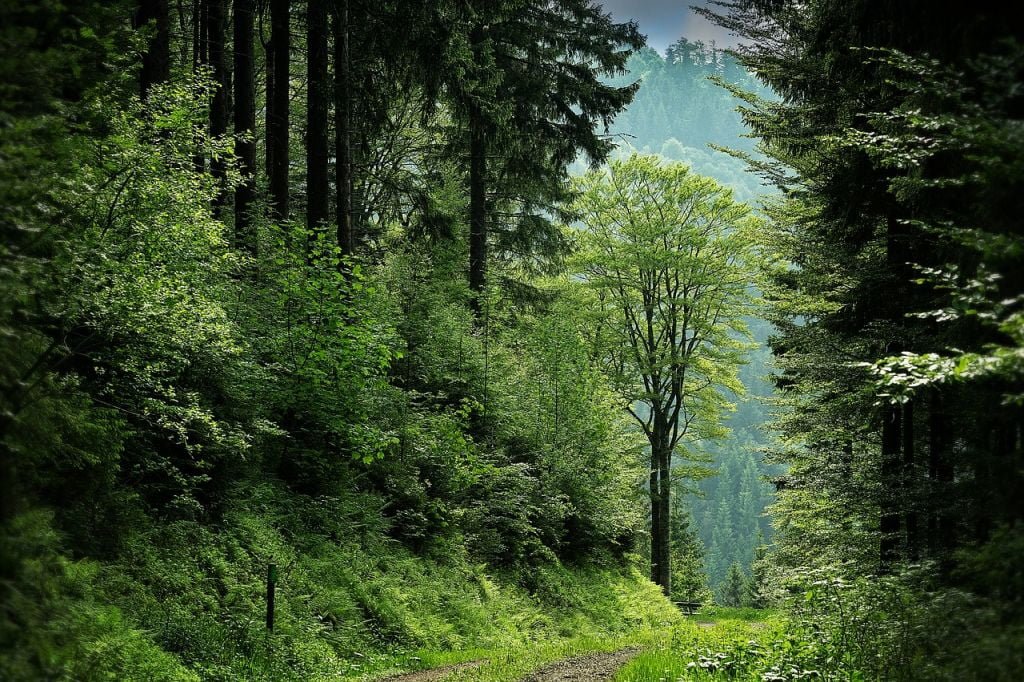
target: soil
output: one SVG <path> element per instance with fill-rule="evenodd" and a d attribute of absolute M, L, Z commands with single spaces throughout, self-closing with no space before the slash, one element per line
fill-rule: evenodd
<path fill-rule="evenodd" d="M 599 682 L 611 680 L 617 671 L 631 659 L 640 653 L 640 648 L 629 648 L 614 652 L 583 655 L 555 662 L 544 667 L 523 678 L 522 682 Z"/>

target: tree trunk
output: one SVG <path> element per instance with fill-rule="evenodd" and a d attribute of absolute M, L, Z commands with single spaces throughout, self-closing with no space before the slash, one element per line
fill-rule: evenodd
<path fill-rule="evenodd" d="M 193 56 L 192 71 L 196 75 L 207 62 L 207 19 L 208 3 L 201 0 L 193 0 L 192 11 L 193 35 Z M 196 130 L 195 137 L 197 149 L 193 156 L 193 168 L 198 173 L 205 173 L 206 167 L 206 161 L 201 142 L 204 137 L 201 130 Z"/>
<path fill-rule="evenodd" d="M 929 521 L 929 528 L 931 555 L 940 559 L 940 563 L 948 564 L 949 554 L 954 545 L 954 518 L 952 485 L 954 477 L 954 470 L 947 451 L 947 420 L 942 393 L 937 389 L 933 391 L 929 408 L 929 476 L 931 483 L 932 512 Z"/>
<path fill-rule="evenodd" d="M 228 92 L 230 88 L 230 78 L 227 67 L 225 41 L 225 0 L 208 0 L 208 39 L 210 63 L 212 67 L 215 89 L 210 109 L 210 132 L 213 137 L 221 137 L 227 133 L 228 125 Z M 221 215 L 227 202 L 227 196 L 225 190 L 227 167 L 224 159 L 211 159 L 211 171 L 218 186 L 218 193 L 214 203 L 214 211 L 217 216 Z"/>
<path fill-rule="evenodd" d="M 311 236 L 327 222 L 329 202 L 328 161 L 328 65 L 327 0 L 309 0 L 307 14 L 307 124 L 306 139 L 307 187 L 306 224 Z"/>
<path fill-rule="evenodd" d="M 255 197 L 256 150 L 255 141 L 254 30 L 254 0 L 234 0 L 234 48 L 235 118 L 236 148 L 239 159 L 242 180 L 235 192 L 235 235 L 237 246 L 253 254 L 256 252 L 256 241 L 251 210 Z"/>
<path fill-rule="evenodd" d="M 289 219 L 289 144 L 290 98 L 290 17 L 289 0 L 270 0 L 271 20 L 271 33 L 270 50 L 273 66 L 273 88 L 268 88 L 268 116 L 267 131 L 268 171 L 271 217 L 275 222 L 280 223 Z M 268 73 L 268 85 L 271 80 Z"/>
<path fill-rule="evenodd" d="M 900 512 L 899 505 L 901 461 L 901 409 L 897 406 L 887 405 L 883 410 L 881 465 L 880 534 L 880 570 L 887 573 L 899 560 L 900 533 Z"/>
<path fill-rule="evenodd" d="M 145 29 L 154 31 L 148 43 L 147 48 L 142 57 L 142 63 L 139 77 L 141 99 L 146 99 L 152 85 L 169 80 L 170 69 L 169 11 L 167 0 L 139 0 L 132 18 L 132 25 L 135 30 Z M 155 27 L 147 28 L 151 22 L 155 23 Z"/>
<path fill-rule="evenodd" d="M 660 415 L 655 415 L 653 432 L 650 439 L 651 451 L 651 475 L 650 480 L 651 492 L 651 578 L 654 583 L 660 586 L 665 595 L 669 595 L 671 590 L 671 572 L 670 557 L 671 541 L 670 534 L 671 490 L 670 468 L 671 452 L 669 446 L 666 419 Z"/>
<path fill-rule="evenodd" d="M 352 255 L 354 251 L 353 217 L 352 210 L 352 176 L 351 121 L 351 92 L 349 34 L 349 0 L 339 0 L 335 9 L 333 20 L 333 29 L 335 44 L 334 97 L 335 115 L 335 137 L 336 159 L 335 163 L 337 242 L 343 255 Z"/>
<path fill-rule="evenodd" d="M 912 561 L 919 559 L 920 547 L 920 541 L 917 508 L 919 503 L 915 458 L 914 402 L 909 400 L 903 407 L 903 428 L 902 432 L 903 444 L 903 503 L 905 511 L 906 537 L 906 557 Z"/>
<path fill-rule="evenodd" d="M 202 43 L 204 38 L 202 17 L 203 15 L 203 4 L 202 0 L 193 0 L 192 7 L 192 70 L 195 74 L 206 57 L 202 52 Z"/>
<path fill-rule="evenodd" d="M 659 477 L 659 484 L 660 488 L 658 501 L 660 508 L 659 518 L 661 523 L 659 530 L 660 534 L 658 563 L 659 573 L 656 583 L 660 586 L 667 597 L 671 592 L 671 562 L 670 558 L 671 540 L 670 514 L 671 504 L 671 451 L 666 445 L 662 447 Z"/>
<path fill-rule="evenodd" d="M 480 114 L 471 115 L 470 126 L 470 232 L 469 255 L 469 281 L 472 309 L 477 322 L 482 318 L 483 300 L 486 286 L 487 248 L 486 164 L 487 144 L 486 133 Z"/>
<path fill-rule="evenodd" d="M 652 441 L 651 448 L 649 483 L 649 493 L 651 513 L 650 550 L 651 581 L 657 584 L 660 574 L 658 561 L 662 553 L 660 546 L 661 536 L 660 532 L 661 520 L 661 507 L 659 503 L 660 489 L 660 458 Z"/>

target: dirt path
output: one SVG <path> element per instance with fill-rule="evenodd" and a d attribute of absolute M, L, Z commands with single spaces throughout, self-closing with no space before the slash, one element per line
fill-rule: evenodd
<path fill-rule="evenodd" d="M 640 653 L 640 648 L 630 648 L 610 653 L 588 654 L 555 662 L 540 669 L 523 678 L 521 682 L 602 682 L 611 680 L 617 671 L 631 659 Z"/>
<path fill-rule="evenodd" d="M 480 667 L 488 662 L 485 658 L 477 661 L 473 661 L 445 666 L 437 668 L 393 676 L 385 678 L 380 682 L 431 682 L 443 680 L 456 672 L 468 670 Z"/>

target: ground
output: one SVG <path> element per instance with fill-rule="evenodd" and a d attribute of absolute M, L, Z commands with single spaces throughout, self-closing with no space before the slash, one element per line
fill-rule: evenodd
<path fill-rule="evenodd" d="M 756 641 L 779 626 L 775 616 L 769 612 L 746 609 L 712 609 L 661 628 L 648 628 L 623 637 L 607 639 L 585 638 L 506 651 L 424 652 L 411 659 L 426 669 L 382 677 L 368 677 L 363 679 L 393 682 L 584 682 L 648 682 L 707 679 L 718 661 L 729 660 L 725 652 L 734 651 L 737 646 L 756 646 Z"/>

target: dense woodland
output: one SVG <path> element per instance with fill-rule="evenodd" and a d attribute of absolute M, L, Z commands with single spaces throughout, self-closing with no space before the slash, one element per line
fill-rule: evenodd
<path fill-rule="evenodd" d="M 663 56 L 645 46 L 640 26 L 615 20 L 592 0 L 192 0 L 0 0 L 0 355 L 0 679 L 259 680 L 375 679 L 406 670 L 475 659 L 459 679 L 513 680 L 558 657 L 631 647 L 616 680 L 1019 680 L 1024 673 L 1024 267 L 1023 21 L 1003 2 L 735 0 L 699 10 L 740 37 L 731 52 L 681 38 Z M 672 602 L 701 602 L 718 625 L 685 616 Z"/>

